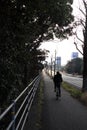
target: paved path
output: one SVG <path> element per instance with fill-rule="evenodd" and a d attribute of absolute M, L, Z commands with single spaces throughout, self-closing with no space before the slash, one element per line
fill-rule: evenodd
<path fill-rule="evenodd" d="M 69 93 L 62 89 L 62 95 L 60 100 L 56 100 L 55 93 L 53 87 L 53 83 L 52 79 L 50 79 L 43 71 L 44 87 L 44 104 L 42 116 L 42 122 L 43 126 L 42 130 L 87 130 L 87 107 L 83 106 L 80 102 L 75 99 L 71 97 Z"/>

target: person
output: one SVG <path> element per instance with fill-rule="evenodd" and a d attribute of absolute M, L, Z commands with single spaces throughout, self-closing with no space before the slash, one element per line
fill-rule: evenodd
<path fill-rule="evenodd" d="M 61 85 L 62 81 L 63 81 L 62 76 L 59 72 L 59 70 L 56 74 L 56 76 L 55 74 L 53 78 L 54 84 L 54 90 L 56 93 L 56 87 L 57 87 L 59 92 L 59 96 L 61 96 L 61 87 L 60 89 Z"/>

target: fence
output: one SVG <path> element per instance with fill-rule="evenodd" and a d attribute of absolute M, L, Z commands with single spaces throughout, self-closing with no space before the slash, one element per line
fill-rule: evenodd
<path fill-rule="evenodd" d="M 0 130 L 23 130 L 27 119 L 28 115 L 30 111 L 31 106 L 35 96 L 36 92 L 37 89 L 39 85 L 41 75 L 40 77 L 40 75 L 38 76 L 28 85 L 16 99 L 12 101 L 12 103 L 0 116 Z"/>

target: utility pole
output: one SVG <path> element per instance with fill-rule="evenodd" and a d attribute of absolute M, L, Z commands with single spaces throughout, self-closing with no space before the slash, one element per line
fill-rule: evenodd
<path fill-rule="evenodd" d="M 55 49 L 55 53 L 54 64 L 54 74 L 55 76 L 56 64 L 56 51 Z"/>
<path fill-rule="evenodd" d="M 51 58 L 51 78 L 52 76 L 52 56 Z"/>

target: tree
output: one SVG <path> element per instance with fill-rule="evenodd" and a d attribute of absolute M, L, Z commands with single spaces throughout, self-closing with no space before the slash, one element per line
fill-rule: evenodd
<path fill-rule="evenodd" d="M 84 0 L 84 3 L 86 11 L 86 19 L 85 24 L 84 37 L 84 41 L 83 54 L 84 55 L 83 58 L 83 66 L 84 64 L 83 71 L 83 91 L 87 90 L 87 4 Z"/>
<path fill-rule="evenodd" d="M 60 38 L 61 37 L 66 37 L 70 32 L 71 28 L 67 27 L 73 20 L 71 4 L 72 4 L 73 0 L 1 0 L 0 3 L 0 95 L 1 93 L 0 103 L 2 103 L 2 98 L 4 103 L 5 99 L 7 98 L 7 99 L 11 97 L 11 96 L 13 92 L 16 97 L 27 84 L 28 83 L 28 79 L 32 78 L 36 75 L 37 75 L 39 71 L 39 67 L 41 67 L 40 62 L 46 57 L 38 57 L 38 55 L 43 55 L 43 52 L 39 50 L 38 49 L 40 45 L 40 43 L 44 40 L 48 40 L 53 38 L 53 36 L 54 32 L 56 36 Z"/>
<path fill-rule="evenodd" d="M 76 58 L 74 59 L 73 59 L 66 64 L 65 69 L 66 72 L 72 74 L 77 74 L 82 75 L 83 69 L 83 60 L 80 58 Z"/>
<path fill-rule="evenodd" d="M 82 49 L 83 51 L 82 53 L 80 49 L 79 51 L 78 44 L 79 43 L 75 41 L 74 44 L 75 44 L 77 49 L 83 56 L 83 84 L 82 91 L 87 91 L 87 1 L 86 0 L 82 0 L 84 5 L 85 13 L 80 7 L 79 9 L 84 16 L 85 17 L 85 21 L 84 19 L 80 19 L 79 21 L 79 25 L 83 26 L 83 35 L 84 39 L 83 37 L 84 40 L 81 40 L 80 37 L 79 38 L 76 32 L 75 35 L 76 33 L 76 38 L 79 40 L 82 45 Z"/>

